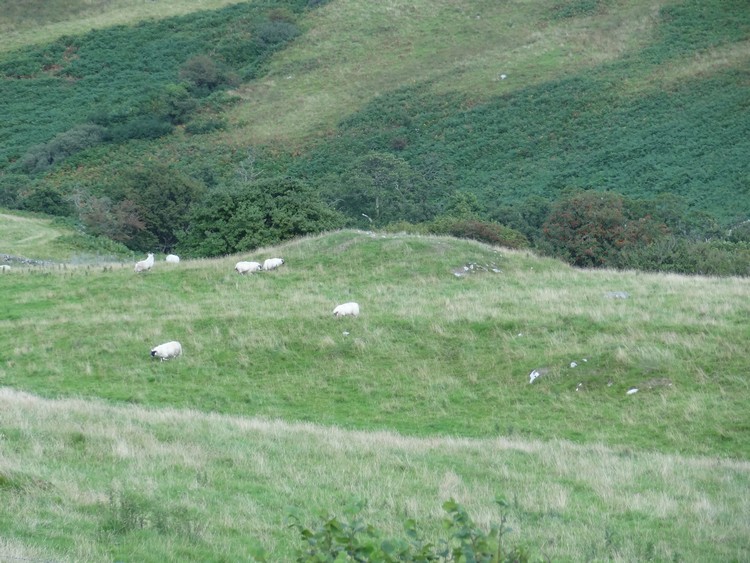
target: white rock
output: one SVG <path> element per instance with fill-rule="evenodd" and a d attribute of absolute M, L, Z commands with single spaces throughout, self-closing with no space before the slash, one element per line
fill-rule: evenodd
<path fill-rule="evenodd" d="M 626 393 L 627 395 L 631 395 L 636 393 L 638 392 L 638 388 L 630 388 Z"/>

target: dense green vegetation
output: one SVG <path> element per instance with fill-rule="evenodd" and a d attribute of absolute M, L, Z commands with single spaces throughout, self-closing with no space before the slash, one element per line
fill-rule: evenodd
<path fill-rule="evenodd" d="M 437 2 L 397 13 L 371 5 L 372 27 L 336 25 L 338 14 L 369 14 L 356 0 L 334 3 L 282 0 L 271 2 L 247 2 L 182 15 L 108 27 L 0 53 L 0 115 L 8 127 L 0 142 L 0 205 L 73 217 L 94 235 L 105 235 L 136 250 L 172 250 L 205 256 L 238 251 L 343 224 L 365 228 L 407 223 L 429 232 L 442 232 L 429 224 L 461 219 L 476 225 L 459 231 L 476 238 L 504 227 L 523 233 L 531 246 L 578 264 L 727 275 L 748 275 L 748 250 L 741 226 L 750 216 L 749 165 L 750 135 L 746 91 L 750 13 L 727 0 L 637 3 L 627 7 L 611 2 L 560 2 L 547 9 L 481 2 L 473 15 Z M 301 201 L 311 191 L 327 210 L 300 230 L 285 203 L 255 198 L 252 211 L 229 218 L 236 225 L 250 216 L 272 216 L 277 223 L 264 238 L 217 232 L 223 244 L 198 244 L 186 225 L 172 224 L 128 184 L 132 169 L 148 168 L 157 159 L 176 184 L 167 190 L 178 194 L 184 185 L 200 184 L 177 204 L 222 231 L 228 212 L 210 205 L 216 195 L 237 190 L 237 176 L 250 191 L 293 180 Z M 295 137 L 287 118 L 308 99 L 338 94 L 342 81 L 318 78 L 313 89 L 297 77 L 332 76 L 331 68 L 348 68 L 352 45 L 375 45 L 394 33 L 393 24 L 410 32 L 393 40 L 438 72 L 426 73 L 407 56 L 388 59 L 390 46 L 361 60 L 381 82 L 369 82 L 356 108 L 344 96 L 337 122 Z M 624 218 L 643 227 L 637 237 L 630 225 L 628 244 L 588 245 L 589 259 L 581 260 L 555 235 L 578 231 L 579 224 L 552 229 L 548 212 L 576 202 L 576 191 L 593 191 L 623 197 Z M 249 130 L 246 121 L 260 115 L 246 108 L 257 105 L 276 118 L 282 129 L 271 139 Z M 456 39 L 453 51 L 426 49 L 437 23 Z M 473 198 L 472 213 L 454 216 L 451 202 L 468 195 Z M 59 6 L 53 4 L 48 17 L 32 16 L 42 22 L 60 20 Z M 508 51 L 494 69 L 494 40 Z M 659 216 L 667 200 L 671 222 Z M 263 93 L 273 87 L 281 103 Z M 690 232 L 674 228 L 676 223 L 692 225 Z M 472 29 L 485 40 L 475 46 Z M 271 213 L 264 205 L 287 211 Z M 454 56 L 467 60 L 457 67 Z M 593 231 L 610 228 L 602 222 Z"/>

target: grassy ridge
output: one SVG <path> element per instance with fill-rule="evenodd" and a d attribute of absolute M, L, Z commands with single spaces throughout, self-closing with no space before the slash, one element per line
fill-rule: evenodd
<path fill-rule="evenodd" d="M 0 381 L 14 387 L 51 396 L 83 395 L 155 406 L 171 406 L 244 415 L 277 417 L 363 429 L 393 429 L 410 435 L 513 436 L 547 439 L 557 438 L 700 455 L 749 456 L 744 398 L 749 284 L 742 280 L 574 271 L 557 262 L 451 239 L 372 235 L 345 231 L 243 256 L 258 260 L 278 251 L 288 262 L 281 270 L 242 278 L 232 271 L 236 257 L 169 266 L 158 261 L 154 271 L 135 277 L 130 266 L 19 272 L 0 278 L 3 293 L 14 297 L 1 305 L 0 335 L 7 344 L 0 358 Z M 149 362 L 148 349 L 172 338 L 182 341 L 186 356 L 172 363 Z M 335 304 L 351 300 L 360 302 L 364 314 L 357 320 L 336 320 L 330 315 Z M 468 264 L 487 269 L 459 279 L 453 272 Z M 547 368 L 547 374 L 529 386 L 530 371 Z M 628 291 L 629 299 L 607 298 L 611 291 Z M 635 397 L 624 394 L 632 386 L 642 389 Z"/>
<path fill-rule="evenodd" d="M 354 498 L 369 501 L 363 517 L 393 536 L 403 536 L 399 522 L 414 517 L 429 539 L 441 534 L 441 502 L 452 497 L 462 503 L 481 526 L 499 522 L 500 514 L 492 499 L 500 493 L 510 500 L 508 542 L 527 542 L 534 552 L 556 561 L 605 560 L 618 561 L 655 560 L 713 561 L 746 560 L 750 555 L 746 540 L 750 465 L 746 462 L 646 453 L 625 449 L 506 438 L 480 439 L 410 438 L 387 432 L 371 433 L 171 409 L 154 410 L 79 400 L 48 400 L 0 387 L 0 429 L 4 454 L 0 462 L 0 552 L 4 557 L 40 560 L 245 561 L 259 543 L 275 561 L 291 561 L 296 539 L 284 525 L 284 517 L 293 506 L 303 522 L 310 522 L 320 508 L 342 513 L 342 507 Z"/>

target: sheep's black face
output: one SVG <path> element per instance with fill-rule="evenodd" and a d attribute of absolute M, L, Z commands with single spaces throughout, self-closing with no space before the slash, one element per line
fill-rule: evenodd
<path fill-rule="evenodd" d="M 150 353 L 151 356 L 154 357 L 156 356 L 156 350 L 151 350 Z"/>

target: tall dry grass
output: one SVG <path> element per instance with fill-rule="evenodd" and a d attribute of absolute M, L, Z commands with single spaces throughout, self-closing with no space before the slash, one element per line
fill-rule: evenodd
<path fill-rule="evenodd" d="M 319 508 L 337 512 L 352 499 L 367 500 L 366 518 L 395 536 L 402 518 L 417 518 L 431 537 L 439 534 L 442 501 L 453 498 L 462 503 L 482 527 L 498 521 L 501 513 L 491 500 L 500 493 L 510 500 L 511 539 L 522 540 L 555 560 L 608 559 L 619 561 L 642 560 L 649 553 L 656 560 L 744 560 L 749 554 L 747 549 L 750 466 L 748 462 L 642 452 L 600 445 L 580 446 L 564 441 L 545 442 L 517 439 L 412 438 L 390 432 L 353 432 L 333 427 L 169 409 L 149 409 L 73 399 L 49 400 L 6 388 L 0 389 L 0 414 L 4 452 L 0 468 L 5 513 L 3 554 L 44 554 L 56 560 L 97 560 L 127 556 L 150 561 L 176 559 L 175 547 L 182 544 L 185 561 L 246 557 L 250 538 L 256 538 L 276 560 L 290 560 L 296 541 L 282 523 L 288 506 L 295 506 L 310 522 Z"/>

